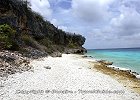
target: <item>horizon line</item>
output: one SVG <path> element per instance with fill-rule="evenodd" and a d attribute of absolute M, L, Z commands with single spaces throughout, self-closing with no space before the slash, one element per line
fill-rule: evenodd
<path fill-rule="evenodd" d="M 97 49 L 99 48 L 94 49 L 90 49 L 92 48 L 86 50 L 101 50 L 114 49 L 139 49 L 140 47 L 127 47 L 125 48 L 101 48 Z"/>

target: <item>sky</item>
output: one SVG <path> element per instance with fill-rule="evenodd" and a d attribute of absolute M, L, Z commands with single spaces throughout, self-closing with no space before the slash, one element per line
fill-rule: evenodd
<path fill-rule="evenodd" d="M 65 31 L 83 35 L 86 39 L 86 41 L 84 45 L 83 46 L 88 49 L 95 49 L 116 48 L 125 48 L 136 47 L 140 47 L 140 0 L 27 0 L 31 2 L 31 9 L 41 14 L 44 18 L 44 19 L 48 20 L 53 24 L 59 28 L 64 30 Z"/>

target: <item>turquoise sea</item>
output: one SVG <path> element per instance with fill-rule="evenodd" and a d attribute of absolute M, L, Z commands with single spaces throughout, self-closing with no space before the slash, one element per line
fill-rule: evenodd
<path fill-rule="evenodd" d="M 92 49 L 88 50 L 86 55 L 91 56 L 98 60 L 107 60 L 113 62 L 113 66 L 114 64 L 115 66 L 129 69 L 140 74 L 140 48 L 126 48 L 128 49 L 124 48 L 126 49 L 97 49 L 99 50 L 95 49 Z"/>

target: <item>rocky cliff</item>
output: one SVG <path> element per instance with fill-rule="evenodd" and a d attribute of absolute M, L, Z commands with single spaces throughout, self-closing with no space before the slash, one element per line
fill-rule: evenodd
<path fill-rule="evenodd" d="M 36 12 L 32 11 L 30 7 L 28 5 L 29 3 L 24 0 L 0 0 L 0 25 L 6 24 L 13 28 L 16 32 L 16 34 L 15 38 L 16 42 L 19 46 L 20 47 L 29 48 L 25 50 L 31 51 L 29 50 L 32 50 L 30 48 L 39 50 L 51 54 L 54 52 L 71 53 L 83 53 L 87 51 L 82 47 L 83 43 L 84 45 L 85 39 L 83 36 L 76 34 L 66 32 L 56 27 L 48 21 L 43 19 L 43 17 L 39 14 Z"/>

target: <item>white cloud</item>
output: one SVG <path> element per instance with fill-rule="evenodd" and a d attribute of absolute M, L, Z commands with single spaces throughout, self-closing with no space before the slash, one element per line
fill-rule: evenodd
<path fill-rule="evenodd" d="M 58 26 L 58 22 L 57 19 L 53 18 L 51 21 L 51 23 L 55 25 L 56 26 Z"/>
<path fill-rule="evenodd" d="M 63 29 L 63 30 L 77 33 L 81 33 L 83 35 L 87 38 L 86 41 L 85 47 L 90 48 L 100 48 L 125 47 L 129 47 L 140 46 L 140 0 L 40 0 L 30 0 L 32 5 L 32 9 L 40 13 L 46 18 L 59 28 Z M 72 4 L 69 9 L 63 9 L 67 7 L 59 7 L 62 6 L 61 3 L 65 6 L 63 3 L 68 2 L 72 2 L 68 4 Z"/>
<path fill-rule="evenodd" d="M 110 18 L 110 23 L 106 23 L 108 24 L 102 26 L 100 23 L 100 25 L 101 27 L 97 29 L 95 28 L 91 30 L 91 33 L 93 34 L 86 34 L 88 39 L 87 40 L 85 46 L 85 47 L 90 48 L 105 48 L 122 47 L 120 48 L 129 47 L 136 47 L 140 46 L 140 13 L 137 11 L 136 6 L 127 6 L 123 3 L 121 3 L 121 4 L 118 8 L 119 14 L 117 11 L 117 15 L 113 15 L 115 16 L 111 19 Z"/>
<path fill-rule="evenodd" d="M 50 4 L 48 0 L 30 0 L 31 4 L 31 6 L 32 10 L 33 10 L 39 13 L 44 17 L 47 19 L 51 19 L 52 11 L 50 7 Z"/>
<path fill-rule="evenodd" d="M 140 13 L 137 12 L 134 8 L 122 6 L 120 9 L 120 14 L 119 16 L 112 19 L 111 21 L 111 25 L 114 30 L 114 34 L 115 32 L 116 34 L 124 36 L 136 34 L 140 33 Z"/>
<path fill-rule="evenodd" d="M 112 0 L 72 0 L 72 11 L 74 12 L 75 16 L 76 16 L 88 22 L 93 22 L 91 23 L 96 22 L 100 23 L 99 22 L 107 20 L 109 17 L 110 16 L 108 11 L 109 5 L 114 1 Z"/>
<path fill-rule="evenodd" d="M 58 28 L 63 30 L 64 31 L 68 32 L 66 31 L 68 31 L 68 27 L 64 26 L 59 26 Z"/>

